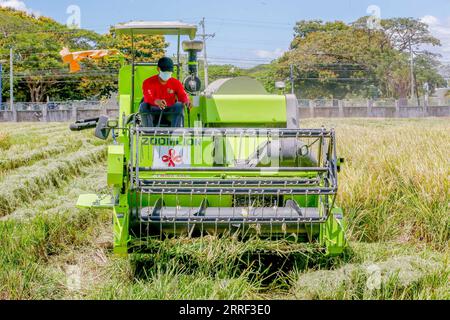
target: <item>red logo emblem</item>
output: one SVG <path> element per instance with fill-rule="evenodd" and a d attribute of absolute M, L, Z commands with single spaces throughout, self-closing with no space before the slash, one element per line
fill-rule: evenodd
<path fill-rule="evenodd" d="M 175 167 L 177 163 L 178 164 L 181 164 L 182 162 L 182 158 L 175 153 L 177 152 L 173 149 L 170 149 L 168 155 L 166 155 L 162 157 L 162 161 L 165 163 L 168 163 L 168 167 Z"/>

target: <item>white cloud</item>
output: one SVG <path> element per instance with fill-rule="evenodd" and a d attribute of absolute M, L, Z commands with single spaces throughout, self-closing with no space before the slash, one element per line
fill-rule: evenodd
<path fill-rule="evenodd" d="M 439 24 L 439 19 L 431 15 L 426 15 L 420 20 L 423 22 L 431 26 L 434 26 Z"/>
<path fill-rule="evenodd" d="M 16 10 L 23 11 L 29 14 L 32 14 L 36 16 L 40 16 L 40 13 L 29 8 L 27 6 L 24 1 L 16 0 L 0 0 L 0 7 L 7 8 L 15 9 Z"/>
<path fill-rule="evenodd" d="M 13 0 L 3 0 L 1 1 L 0 2 L 0 6 L 2 7 L 11 8 L 13 9 L 27 12 L 28 10 L 26 5 L 23 1 Z"/>
<path fill-rule="evenodd" d="M 442 21 L 436 17 L 431 15 L 426 15 L 420 20 L 428 25 L 430 30 L 433 35 L 441 41 L 441 47 L 429 47 L 425 48 L 433 52 L 438 53 L 442 55 L 445 62 L 450 63 L 450 17 L 446 21 Z"/>
<path fill-rule="evenodd" d="M 280 57 L 284 54 L 285 51 L 279 48 L 276 49 L 272 51 L 266 50 L 259 50 L 255 51 L 255 53 L 258 58 L 267 59 L 276 59 Z"/>

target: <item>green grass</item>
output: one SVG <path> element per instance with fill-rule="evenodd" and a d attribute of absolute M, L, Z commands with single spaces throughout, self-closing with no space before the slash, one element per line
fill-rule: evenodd
<path fill-rule="evenodd" d="M 107 211 L 78 210 L 74 206 L 79 193 L 106 192 L 106 183 L 103 146 L 85 134 L 77 136 L 67 132 L 67 138 L 53 143 L 51 137 L 66 130 L 66 124 L 46 126 L 31 124 L 19 129 L 10 124 L 2 128 L 2 132 L 8 132 L 8 140 L 14 142 L 8 148 L 19 152 L 6 151 L 9 158 L 25 159 L 23 152 L 39 155 L 4 171 L 0 184 L 0 210 L 4 216 L 0 223 L 0 299 L 450 299 L 449 235 L 450 223 L 449 163 L 450 137 L 450 119 L 392 120 L 340 119 L 329 120 L 316 119 L 303 122 L 302 127 L 334 126 L 337 130 L 339 155 L 347 160 L 339 178 L 339 203 L 345 210 L 348 228 L 349 248 L 342 257 L 332 258 L 319 254 L 309 245 L 251 239 L 248 243 L 226 238 L 181 239 L 149 242 L 149 253 L 122 259 L 114 257 L 111 252 L 111 214 Z M 46 148 L 66 148 L 61 152 L 52 153 L 40 152 Z M 81 143 L 80 147 L 69 148 L 78 138 Z"/>

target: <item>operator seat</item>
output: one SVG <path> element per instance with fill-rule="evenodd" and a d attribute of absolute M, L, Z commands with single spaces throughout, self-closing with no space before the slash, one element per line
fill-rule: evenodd
<path fill-rule="evenodd" d="M 166 117 L 162 117 L 161 120 L 159 127 L 162 128 L 168 128 L 172 125 L 171 124 Z M 151 114 L 153 118 L 155 127 L 158 127 L 158 122 L 160 118 L 161 114 L 161 112 L 159 111 L 157 112 L 152 112 Z M 140 106 L 143 102 L 144 104 L 144 98 L 142 98 L 140 102 Z M 183 126 L 184 128 L 184 124 L 183 122 Z M 141 124 L 142 126 L 142 123 Z"/>

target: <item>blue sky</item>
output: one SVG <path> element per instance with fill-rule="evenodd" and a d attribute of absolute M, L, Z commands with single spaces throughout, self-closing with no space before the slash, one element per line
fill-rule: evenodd
<path fill-rule="evenodd" d="M 216 33 L 216 37 L 208 42 L 208 53 L 213 63 L 232 63 L 247 67 L 272 60 L 287 50 L 293 35 L 293 27 L 296 21 L 305 19 L 340 20 L 351 22 L 362 16 L 367 15 L 367 9 L 371 4 L 380 7 L 381 18 L 404 16 L 422 18 L 429 24 L 433 33 L 442 40 L 444 46 L 438 50 L 450 63 L 450 0 L 377 0 L 309 0 L 305 1 L 285 0 L 224 0 L 220 1 L 210 0 L 178 0 L 172 1 L 162 0 L 23 0 L 0 0 L 0 5 L 6 5 L 41 13 L 65 24 L 69 16 L 66 9 L 71 5 L 78 5 L 81 11 L 81 27 L 105 33 L 112 24 L 134 20 L 180 20 L 197 24 L 203 16 L 207 19 L 207 33 Z"/>

